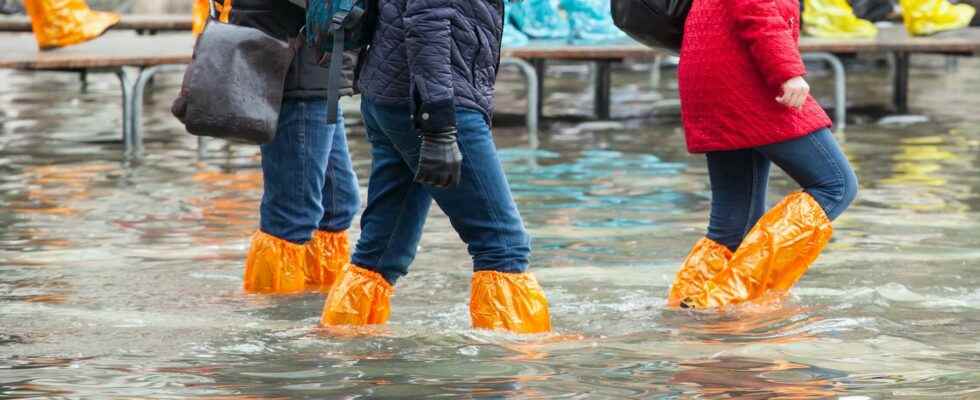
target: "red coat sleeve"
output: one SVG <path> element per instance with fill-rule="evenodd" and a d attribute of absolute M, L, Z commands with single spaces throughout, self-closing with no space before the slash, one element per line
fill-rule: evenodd
<path fill-rule="evenodd" d="M 806 71 L 799 50 L 797 41 L 790 24 L 780 13 L 775 0 L 733 0 L 733 10 L 736 33 L 740 39 L 746 43 L 757 67 L 763 74 L 768 84 L 774 88 L 778 88 L 786 81 L 792 78 L 805 75 Z"/>

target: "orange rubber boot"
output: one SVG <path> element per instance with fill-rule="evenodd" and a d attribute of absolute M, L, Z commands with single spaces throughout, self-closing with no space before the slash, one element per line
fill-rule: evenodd
<path fill-rule="evenodd" d="M 681 306 L 684 300 L 702 295 L 705 284 L 722 271 L 726 269 L 733 254 L 727 247 L 707 238 L 702 238 L 694 246 L 684 261 L 670 290 L 668 298 L 668 307 L 675 308 Z"/>
<path fill-rule="evenodd" d="M 346 231 L 338 232 L 330 232 L 318 230 L 313 233 L 312 239 L 307 245 L 306 278 L 306 289 L 311 290 L 328 291 L 337 279 L 345 266 L 350 262 L 350 252 L 348 238 Z"/>
<path fill-rule="evenodd" d="M 532 273 L 504 273 L 493 271 L 479 271 L 474 274 L 472 280 L 470 311 L 473 327 L 479 329 L 504 330 L 516 333 L 536 333 L 549 332 L 551 328 L 548 302 L 543 291 Z"/>
<path fill-rule="evenodd" d="M 390 298 L 393 292 L 393 287 L 378 273 L 351 264 L 347 264 L 328 295 L 321 317 L 321 326 L 357 326 L 383 324 L 387 322 L 390 314 Z"/>
<path fill-rule="evenodd" d="M 120 18 L 119 14 L 89 10 L 88 6 L 84 0 L 24 0 L 24 6 L 31 19 L 33 31 L 38 44 L 41 49 L 49 49 L 81 43 L 100 36 L 110 27 L 118 22 Z"/>
<path fill-rule="evenodd" d="M 244 278 L 244 291 L 252 293 L 275 293 L 280 294 L 304 292 L 306 279 L 305 275 L 307 256 L 307 247 L 286 241 L 259 231 L 253 235 L 249 252 L 246 259 Z"/>
<path fill-rule="evenodd" d="M 705 284 L 704 290 L 700 295 L 688 298 L 684 305 L 695 308 L 722 307 L 731 304 L 736 304 L 761 298 L 769 292 L 776 294 L 784 294 L 799 280 L 830 240 L 832 233 L 831 223 L 821 207 L 811 195 L 799 191 L 788 196 L 762 217 L 747 235 L 729 262 L 729 266 Z"/>

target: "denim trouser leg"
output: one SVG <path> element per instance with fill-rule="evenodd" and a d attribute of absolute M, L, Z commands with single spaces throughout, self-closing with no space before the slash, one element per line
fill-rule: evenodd
<path fill-rule="evenodd" d="M 707 157 L 712 193 L 712 207 L 707 237 L 734 250 L 740 245 L 743 238 L 765 212 L 766 195 L 770 165 L 774 163 L 782 169 L 822 206 L 829 219 L 834 220 L 849 206 L 856 196 L 858 184 L 857 179 L 847 159 L 829 130 L 824 129 L 790 141 L 748 149 L 708 153 Z"/>
<path fill-rule="evenodd" d="M 463 156 L 462 178 L 459 186 L 448 189 L 438 189 L 414 183 L 420 140 L 412 127 L 411 112 L 407 107 L 391 107 L 374 105 L 368 101 L 362 101 L 362 110 L 371 143 L 374 164 L 369 185 L 368 205 L 362 217 L 362 233 L 353 257 L 353 263 L 379 272 L 391 283 L 406 274 L 413 259 L 432 198 L 448 216 L 454 228 L 467 245 L 476 271 L 525 272 L 530 252 L 530 241 L 512 196 L 492 139 L 492 134 L 482 114 L 476 111 L 462 109 L 457 112 L 460 150 Z"/>
<path fill-rule="evenodd" d="M 264 189 L 260 210 L 260 228 L 263 232 L 284 240 L 298 244 L 303 244 L 310 240 L 315 229 L 342 230 L 349 226 L 358 207 L 357 184 L 347 151 L 343 121 L 330 125 L 326 123 L 326 101 L 320 100 L 287 99 L 282 105 L 277 133 L 273 141 L 261 146 Z"/>
<path fill-rule="evenodd" d="M 318 225 L 318 229 L 331 232 L 338 232 L 347 230 L 351 225 L 360 207 L 359 190 L 357 178 L 353 168 L 342 118 L 338 122 L 338 127 L 335 131 L 327 162 L 322 195 L 323 216 Z"/>

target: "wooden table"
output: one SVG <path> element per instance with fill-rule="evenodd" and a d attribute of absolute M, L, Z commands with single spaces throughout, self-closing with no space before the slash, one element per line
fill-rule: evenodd
<path fill-rule="evenodd" d="M 158 72 L 161 66 L 187 64 L 191 61 L 194 38 L 189 34 L 143 36 L 121 33 L 108 33 L 98 39 L 59 49 L 44 51 L 38 50 L 32 34 L 9 34 L 0 36 L 0 68 L 39 71 L 58 71 L 106 73 L 114 73 L 119 79 L 122 91 L 123 139 L 126 156 L 140 157 L 143 150 L 141 128 L 141 120 L 143 97 L 147 82 Z M 135 76 L 127 67 L 137 68 Z"/>
<path fill-rule="evenodd" d="M 158 32 L 191 31 L 193 23 L 191 15 L 165 15 L 167 14 L 155 15 L 123 14 L 119 23 L 112 26 L 109 30 L 132 30 L 138 33 L 145 33 L 154 34 Z M 0 16 L 0 32 L 32 32 L 32 27 L 29 18 L 25 16 Z"/>
<path fill-rule="evenodd" d="M 72 46 L 46 51 L 39 51 L 32 35 L 16 34 L 0 36 L 0 68 L 40 71 L 103 72 L 113 73 L 119 78 L 122 89 L 123 139 L 127 156 L 140 157 L 143 151 L 143 142 L 141 120 L 143 96 L 147 82 L 165 65 L 187 65 L 192 60 L 194 39 L 190 34 L 174 34 L 151 36 L 140 36 L 116 32 L 111 32 L 95 40 Z M 501 59 L 501 66 L 515 66 L 523 73 L 528 89 L 527 125 L 532 144 L 536 146 L 538 125 L 538 83 L 534 68 L 522 59 Z M 139 72 L 134 76 L 126 67 L 135 67 Z"/>
<path fill-rule="evenodd" d="M 835 71 L 836 86 L 840 89 L 843 83 L 843 68 L 836 54 L 877 53 L 893 54 L 895 60 L 894 93 L 893 101 L 897 113 L 908 113 L 908 93 L 909 63 L 911 54 L 938 54 L 972 56 L 980 53 L 980 29 L 971 28 L 925 37 L 910 37 L 902 27 L 884 28 L 875 39 L 828 39 L 805 37 L 801 40 L 800 49 L 805 58 L 829 62 Z M 595 87 L 596 113 L 600 119 L 609 119 L 610 65 L 628 59 L 653 59 L 667 55 L 665 52 L 651 49 L 632 41 L 582 46 L 553 41 L 543 41 L 525 46 L 505 49 L 503 55 L 527 60 L 536 68 L 539 78 L 539 84 L 543 84 L 546 60 L 589 61 L 596 64 L 597 76 Z M 837 118 L 839 124 L 843 122 L 842 118 Z"/>

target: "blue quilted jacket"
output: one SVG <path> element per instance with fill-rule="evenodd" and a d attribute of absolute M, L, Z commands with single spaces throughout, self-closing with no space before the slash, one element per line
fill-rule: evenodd
<path fill-rule="evenodd" d="M 381 105 L 412 106 L 417 127 L 437 129 L 455 125 L 455 107 L 466 107 L 481 111 L 489 122 L 492 112 L 493 92 L 500 55 L 500 47 L 503 28 L 503 0 L 379 0 L 380 11 L 378 27 L 361 72 L 358 84 L 363 96 L 372 102 Z"/>

